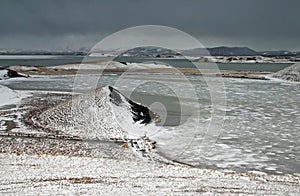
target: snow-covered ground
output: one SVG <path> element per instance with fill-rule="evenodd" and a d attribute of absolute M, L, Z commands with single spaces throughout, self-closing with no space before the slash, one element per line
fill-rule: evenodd
<path fill-rule="evenodd" d="M 284 195 L 296 195 L 300 193 L 300 177 L 268 175 L 259 172 L 239 173 L 224 173 L 213 170 L 192 168 L 187 166 L 179 165 L 167 165 L 162 163 L 150 162 L 146 162 L 139 160 L 134 156 L 130 158 L 127 156 L 118 159 L 104 158 L 57 156 L 46 155 L 42 156 L 32 155 L 23 155 L 9 154 L 1 153 L 0 158 L 1 169 L 0 172 L 0 191 L 2 194 L 21 195 L 34 195 L 38 194 L 53 195 L 68 195 L 72 194 L 99 195 L 155 195 L 160 194 L 167 195 L 171 194 L 178 195 L 211 194 L 233 194 Z M 123 152 L 131 154 L 127 149 Z"/>

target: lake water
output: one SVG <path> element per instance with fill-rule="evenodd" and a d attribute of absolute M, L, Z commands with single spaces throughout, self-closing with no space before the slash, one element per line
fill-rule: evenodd
<path fill-rule="evenodd" d="M 0 55 L 0 66 L 22 65 L 45 66 L 52 66 L 71 63 L 84 61 L 107 60 L 109 57 L 89 57 L 85 58 L 82 56 L 68 56 L 38 55 Z M 181 68 L 190 68 L 211 69 L 215 69 L 212 63 L 200 63 L 192 62 L 186 59 L 161 58 L 146 58 L 124 57 L 120 57 L 115 59 L 116 61 L 123 62 L 153 62 L 153 61 L 170 65 L 174 67 Z M 286 63 L 257 63 L 253 64 L 245 63 L 217 63 L 219 70 L 227 70 L 250 71 L 254 71 L 275 72 L 280 70 L 291 65 L 292 64 Z"/>
<path fill-rule="evenodd" d="M 291 63 L 216 63 L 216 64 L 220 70 L 226 70 L 247 71 L 253 71 L 272 72 L 276 72 L 287 67 L 291 65 Z M 151 62 L 153 61 L 160 62 L 179 68 L 190 68 L 209 69 L 216 69 L 211 65 L 214 63 L 200 62 L 192 62 L 186 59 L 170 59 L 166 58 L 162 59 L 152 58 L 139 58 L 125 57 L 121 57 L 116 59 L 117 61 L 124 62 L 137 62 L 135 63 L 144 62 Z"/>
<path fill-rule="evenodd" d="M 165 118 L 161 126 L 161 133 L 154 135 L 161 153 L 170 159 L 196 166 L 223 170 L 244 171 L 254 170 L 277 174 L 300 174 L 300 106 L 299 102 L 300 94 L 300 84 L 274 80 L 266 81 L 223 78 L 225 79 L 210 78 L 216 82 L 224 82 L 227 102 L 226 107 L 221 106 L 217 109 L 225 112 L 223 128 L 216 141 L 211 144 L 211 149 L 205 157 L 200 148 L 206 129 L 211 121 L 211 99 L 206 81 L 200 76 L 185 76 L 184 80 L 174 75 L 167 76 L 161 75 L 129 75 L 122 79 L 123 83 L 116 84 L 120 79 L 120 75 L 112 74 L 100 76 L 89 76 L 88 80 L 98 81 L 98 86 L 109 85 L 117 86 L 118 89 L 125 93 L 131 90 L 130 85 L 141 81 L 141 85 L 136 88 L 131 96 L 132 99 L 149 106 Z M 12 89 L 27 90 L 66 91 L 73 91 L 74 81 L 74 76 L 53 76 L 51 77 L 38 77 L 0 81 L 0 85 L 5 85 Z M 187 120 L 199 120 L 200 126 L 196 128 L 191 124 L 185 127 L 180 125 L 180 119 Z M 197 98 L 191 98 L 188 87 L 185 78 L 189 81 L 196 93 Z M 90 83 L 84 82 L 86 78 L 82 78 L 83 82 L 79 84 L 82 90 L 88 90 Z M 200 115 L 197 119 L 193 119 L 193 112 L 200 109 Z M 177 87 L 177 93 L 168 88 L 173 84 Z M 160 103 L 165 107 L 160 107 L 152 103 Z M 178 100 L 179 95 L 183 95 L 180 103 Z M 179 106 L 184 105 L 185 111 Z"/>

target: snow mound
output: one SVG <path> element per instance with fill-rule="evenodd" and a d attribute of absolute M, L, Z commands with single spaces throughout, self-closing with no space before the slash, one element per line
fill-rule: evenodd
<path fill-rule="evenodd" d="M 117 90 L 110 86 L 106 86 L 78 96 L 70 100 L 47 110 L 32 117 L 32 121 L 35 126 L 41 127 L 49 131 L 64 135 L 68 135 L 72 137 L 77 137 L 86 141 L 95 140 L 116 141 L 125 142 L 126 146 L 130 148 L 140 157 L 146 160 L 164 162 L 169 163 L 170 161 L 160 156 L 155 147 L 155 141 L 148 137 L 151 133 L 159 131 L 159 129 L 155 124 L 159 119 L 158 115 L 154 113 L 148 108 L 138 103 L 134 102 L 123 95 Z"/>
<path fill-rule="evenodd" d="M 273 74 L 271 74 L 271 77 L 277 78 L 290 81 L 299 82 L 300 82 L 300 63 L 296 63 L 288 67 Z"/>
<path fill-rule="evenodd" d="M 77 136 L 84 139 L 99 139 L 103 140 L 112 139 L 116 140 L 135 139 L 144 136 L 150 130 L 155 130 L 155 120 L 159 117 L 146 107 L 140 104 L 136 103 L 124 96 L 118 91 L 112 87 L 106 86 L 78 96 L 70 100 L 55 107 L 49 109 L 34 117 L 33 121 L 39 126 L 49 130 L 53 130 L 74 136 Z"/>

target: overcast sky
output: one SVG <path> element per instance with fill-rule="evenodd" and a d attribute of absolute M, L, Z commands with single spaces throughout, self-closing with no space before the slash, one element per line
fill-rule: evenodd
<path fill-rule="evenodd" d="M 180 0 L 122 0 L 118 1 L 108 0 L 35 0 L 0 0 L 0 48 L 9 49 L 21 48 L 28 49 L 64 49 L 69 48 L 74 49 L 82 47 L 91 47 L 111 33 L 130 27 L 138 25 L 164 25 L 179 29 L 195 37 L 204 45 L 208 47 L 219 46 L 247 46 L 257 50 L 276 50 L 281 49 L 300 50 L 300 10 L 300 0 L 294 0 Z"/>

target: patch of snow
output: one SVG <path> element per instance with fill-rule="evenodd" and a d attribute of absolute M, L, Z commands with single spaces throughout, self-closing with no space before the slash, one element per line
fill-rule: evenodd
<path fill-rule="evenodd" d="M 24 98 L 29 96 L 29 94 L 21 92 L 17 92 L 7 87 L 0 85 L 0 95 L 1 93 L 0 100 L 0 107 L 7 105 L 12 105 L 17 104 Z"/>
<path fill-rule="evenodd" d="M 11 66 L 7 69 L 18 70 L 29 71 L 33 71 L 32 70 L 38 71 L 38 68 L 34 67 L 36 66 L 31 66 L 17 65 L 13 65 L 15 66 Z"/>

